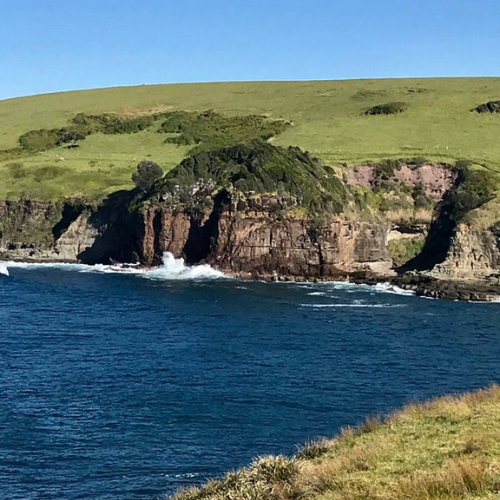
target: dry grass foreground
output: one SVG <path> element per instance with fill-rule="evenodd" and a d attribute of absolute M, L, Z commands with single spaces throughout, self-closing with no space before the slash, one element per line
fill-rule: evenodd
<path fill-rule="evenodd" d="M 493 384 L 490 388 L 458 397 L 444 397 L 426 403 L 412 404 L 385 419 L 371 418 L 358 428 L 345 428 L 337 438 L 308 444 L 292 458 L 269 456 L 256 459 L 249 467 L 228 473 L 223 479 L 211 481 L 199 489 L 195 488 L 180 492 L 172 498 L 176 500 L 293 500 L 305 499 L 326 500 L 361 500 L 500 499 L 500 386 Z"/>

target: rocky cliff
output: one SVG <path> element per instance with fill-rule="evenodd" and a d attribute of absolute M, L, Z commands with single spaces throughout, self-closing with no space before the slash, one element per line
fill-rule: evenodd
<path fill-rule="evenodd" d="M 450 246 L 445 259 L 443 262 L 435 266 L 432 272 L 437 277 L 448 279 L 476 279 L 494 277 L 500 273 L 500 233 L 493 228 L 487 229 L 475 229 L 465 224 L 460 224 L 451 240 Z"/>
<path fill-rule="evenodd" d="M 347 220 L 339 216 L 330 218 L 319 227 L 314 221 L 302 218 L 276 216 L 276 205 L 268 205 L 276 199 L 267 199 L 267 205 L 250 199 L 249 208 L 240 212 L 232 199 L 208 215 L 195 215 L 184 212 L 176 212 L 167 207 L 157 206 L 146 208 L 142 213 L 142 233 L 137 240 L 137 252 L 140 260 L 147 264 L 158 263 L 164 252 L 170 252 L 179 257 L 184 257 L 188 263 L 208 263 L 229 274 L 248 277 L 315 278 L 338 278 L 357 272 L 369 272 L 388 273 L 392 266 L 392 260 L 387 245 L 387 237 L 391 228 L 391 224 L 380 222 L 372 223 Z"/>
<path fill-rule="evenodd" d="M 277 148 L 265 142 L 201 153 L 186 160 L 149 189 L 114 193 L 97 207 L 78 202 L 52 203 L 26 200 L 0 203 L 0 258 L 20 260 L 108 263 L 112 260 L 141 263 L 146 266 L 160 265 L 165 252 L 184 258 L 188 264 L 207 263 L 230 275 L 248 278 L 285 280 L 318 279 L 350 279 L 362 282 L 388 280 L 422 294 L 436 297 L 484 299 L 500 294 L 500 231 L 497 226 L 479 229 L 456 221 L 457 207 L 462 210 L 465 202 L 477 207 L 477 178 L 468 181 L 475 191 L 460 184 L 460 175 L 446 173 L 442 164 L 432 172 L 452 186 L 438 204 L 435 219 L 429 226 L 417 201 L 430 194 L 437 195 L 430 185 L 419 191 L 411 191 L 413 181 L 423 174 L 414 168 L 400 171 L 413 176 L 411 180 L 383 179 L 377 184 L 378 198 L 399 194 L 404 198 L 405 208 L 392 214 L 367 212 L 367 204 L 336 177 L 335 173 L 315 158 L 295 148 Z M 424 164 L 424 173 L 432 170 Z"/>

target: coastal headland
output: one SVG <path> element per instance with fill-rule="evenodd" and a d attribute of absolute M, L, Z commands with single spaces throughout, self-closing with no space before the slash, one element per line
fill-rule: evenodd
<path fill-rule="evenodd" d="M 495 95 L 500 96 L 500 80 L 491 78 L 212 84 L 123 88 L 45 95 L 0 102 L 0 111 L 6 118 L 0 129 L 0 170 L 2 177 L 0 211 L 0 257 L 5 260 L 81 262 L 91 264 L 114 261 L 152 266 L 160 265 L 165 251 L 182 258 L 190 265 L 208 264 L 229 275 L 252 279 L 309 281 L 346 280 L 362 283 L 388 282 L 431 298 L 484 301 L 500 299 L 500 151 L 496 141 L 500 127 Z"/>

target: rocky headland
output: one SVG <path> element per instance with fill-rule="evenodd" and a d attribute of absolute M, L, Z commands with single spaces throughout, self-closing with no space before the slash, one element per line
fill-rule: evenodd
<path fill-rule="evenodd" d="M 252 279 L 309 281 L 348 280 L 360 283 L 388 282 L 427 297 L 457 300 L 486 301 L 500 299 L 500 227 L 495 224 L 476 224 L 471 216 L 491 201 L 492 179 L 484 180 L 486 173 L 473 171 L 463 165 L 431 164 L 422 160 L 363 165 L 335 171 L 313 156 L 296 148 L 281 148 L 263 141 L 194 154 L 149 187 L 115 193 L 99 204 L 90 204 L 80 199 L 55 203 L 26 200 L 0 202 L 0 257 L 4 260 L 81 262 L 85 263 L 138 262 L 145 266 L 159 265 L 165 252 L 184 258 L 188 264 L 206 263 L 229 275 Z"/>

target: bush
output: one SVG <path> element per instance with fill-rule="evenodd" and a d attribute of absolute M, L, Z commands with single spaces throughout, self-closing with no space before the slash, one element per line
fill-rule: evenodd
<path fill-rule="evenodd" d="M 69 128 L 63 128 L 58 131 L 58 139 L 56 143 L 57 146 L 69 144 L 74 144 L 78 141 L 84 140 L 86 138 L 86 134 L 81 130 Z"/>
<path fill-rule="evenodd" d="M 132 175 L 132 179 L 136 186 L 140 189 L 146 191 L 150 189 L 158 179 L 159 179 L 163 176 L 163 172 L 160 166 L 154 162 L 149 160 L 144 160 L 138 164 L 136 172 Z"/>
<path fill-rule="evenodd" d="M 404 162 L 401 160 L 395 160 L 387 159 L 375 165 L 374 172 L 374 178 L 376 183 L 379 183 L 381 181 L 387 181 L 393 179 L 395 175 L 395 170 L 400 170 Z"/>
<path fill-rule="evenodd" d="M 176 137 L 170 137 L 164 142 L 180 145 L 199 145 L 190 151 L 192 155 L 202 151 L 212 150 L 243 143 L 249 142 L 256 139 L 267 140 L 283 131 L 291 125 L 287 122 L 282 120 L 272 120 L 260 115 L 253 115 L 229 117 L 219 114 L 212 110 L 208 110 L 201 113 L 180 111 L 169 113 L 158 132 L 180 134 Z"/>
<path fill-rule="evenodd" d="M 451 221 L 459 222 L 471 211 L 483 205 L 494 198 L 495 192 L 500 187 L 500 182 L 497 176 L 486 171 L 472 170 L 466 166 L 462 161 L 458 161 L 455 166 L 455 170 L 458 175 L 455 185 L 444 197 L 441 206 L 441 212 L 447 216 Z"/>
<path fill-rule="evenodd" d="M 36 170 L 34 174 L 34 180 L 37 182 L 42 182 L 54 179 L 62 175 L 62 171 L 59 167 L 51 166 L 43 167 Z"/>
<path fill-rule="evenodd" d="M 430 163 L 428 159 L 424 157 L 416 157 L 408 160 L 407 161 L 408 166 L 413 169 L 415 169 L 427 164 Z"/>
<path fill-rule="evenodd" d="M 405 102 L 391 102 L 389 103 L 383 104 L 372 107 L 365 111 L 364 115 L 385 115 L 398 114 L 403 112 L 407 110 L 408 106 Z"/>
<path fill-rule="evenodd" d="M 61 129 L 43 129 L 31 131 L 24 134 L 19 137 L 19 144 L 22 149 L 29 152 L 37 152 L 49 150 L 65 144 L 75 144 L 77 141 L 84 140 L 88 134 L 85 129 L 71 128 L 63 128 Z"/>
<path fill-rule="evenodd" d="M 414 188 L 412 192 L 412 197 L 414 201 L 415 208 L 419 208 L 421 209 L 426 208 L 430 208 L 433 204 L 433 200 L 428 197 L 426 192 L 422 184 L 417 184 Z"/>
<path fill-rule="evenodd" d="M 92 133 L 117 134 L 123 134 L 136 133 L 151 127 L 154 123 L 161 115 L 148 115 L 136 117 L 125 117 L 112 114 L 88 115 L 80 113 L 73 118 L 72 123 L 80 127 L 80 131 L 85 130 L 88 135 Z"/>
<path fill-rule="evenodd" d="M 36 152 L 43 151 L 55 148 L 59 139 L 59 134 L 57 129 L 50 130 L 43 129 L 39 130 L 35 130 L 27 132 L 19 137 L 19 144 L 22 149 L 31 152 Z"/>
<path fill-rule="evenodd" d="M 6 166 L 6 167 L 10 175 L 13 179 L 20 179 L 26 177 L 26 172 L 24 169 L 24 164 L 22 163 L 12 163 L 7 165 Z"/>
<path fill-rule="evenodd" d="M 500 113 L 500 101 L 492 101 L 485 103 L 478 106 L 471 111 L 475 111 L 480 114 L 487 113 Z"/>
<path fill-rule="evenodd" d="M 397 240 L 393 240 L 389 242 L 388 247 L 395 267 L 399 267 L 405 264 L 420 254 L 424 248 L 425 242 L 425 236 L 423 235 L 413 238 L 409 238 Z"/>

